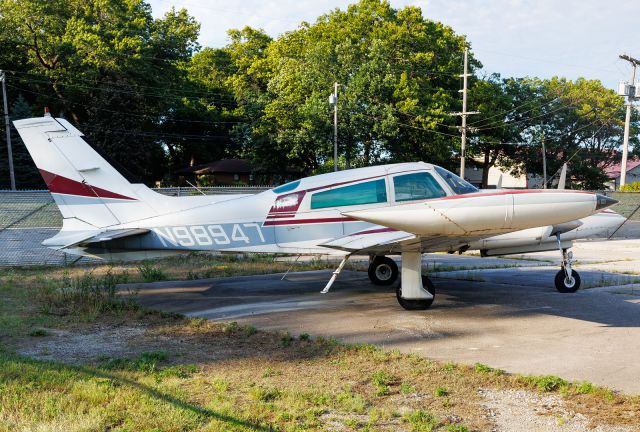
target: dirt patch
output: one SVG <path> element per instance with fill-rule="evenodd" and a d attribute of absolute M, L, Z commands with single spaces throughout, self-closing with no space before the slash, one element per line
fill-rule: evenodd
<path fill-rule="evenodd" d="M 39 338 L 33 338 L 22 340 L 16 351 L 20 354 L 41 360 L 54 361 L 69 364 L 83 364 L 90 363 L 102 357 L 133 357 L 145 352 L 166 350 L 170 344 L 175 348 L 176 341 L 170 341 L 169 338 L 149 337 L 149 326 L 143 325 L 106 325 L 102 324 L 79 330 L 46 329 L 48 336 Z"/>
<path fill-rule="evenodd" d="M 487 418 L 496 425 L 493 431 L 498 432 L 543 431 L 548 432 L 578 432 L 587 430 L 597 432 L 630 432 L 638 429 L 628 427 L 605 425 L 595 425 L 585 415 L 572 411 L 559 395 L 541 395 L 525 390 L 490 390 L 484 389 L 479 392 L 483 399 L 483 404 L 487 409 Z"/>

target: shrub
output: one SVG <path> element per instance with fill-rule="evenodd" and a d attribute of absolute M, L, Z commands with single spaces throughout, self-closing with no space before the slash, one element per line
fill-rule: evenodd
<path fill-rule="evenodd" d="M 620 188 L 620 191 L 629 192 L 640 192 L 640 182 L 634 182 L 626 184 Z"/>
<path fill-rule="evenodd" d="M 167 279 L 166 275 L 160 268 L 155 266 L 148 261 L 144 261 L 138 266 L 138 270 L 140 274 L 145 282 L 150 282 L 161 281 Z"/>

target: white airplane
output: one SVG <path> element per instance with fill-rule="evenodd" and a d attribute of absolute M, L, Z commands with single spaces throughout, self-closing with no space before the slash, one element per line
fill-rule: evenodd
<path fill-rule="evenodd" d="M 439 251 L 456 252 L 479 250 L 483 256 L 499 255 L 559 249 L 562 257 L 562 267 L 555 277 L 556 288 L 562 292 L 573 292 L 580 287 L 580 277 L 572 267 L 572 253 L 567 251 L 576 239 L 610 234 L 626 219 L 607 208 L 618 202 L 606 196 L 580 191 L 548 190 L 502 190 L 480 191 L 454 174 L 438 166 L 421 162 L 367 167 L 304 178 L 255 195 L 220 195 L 185 197 L 171 197 L 158 194 L 142 184 L 132 184 L 82 139 L 83 134 L 68 122 L 45 114 L 45 117 L 20 120 L 14 123 L 63 216 L 63 227 L 57 235 L 43 242 L 48 247 L 76 254 L 112 259 L 142 258 L 195 251 L 340 255 L 343 259 L 323 292 L 327 292 L 349 257 L 355 254 L 370 255 L 369 278 L 376 285 L 393 285 L 399 274 L 398 265 L 386 255 L 401 254 L 401 281 L 396 290 L 398 302 L 404 309 L 427 309 L 434 300 L 435 290 L 429 279 L 422 275 L 422 253 Z"/>

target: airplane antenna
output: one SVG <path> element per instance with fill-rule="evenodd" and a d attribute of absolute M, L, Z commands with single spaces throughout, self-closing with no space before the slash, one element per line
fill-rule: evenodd
<path fill-rule="evenodd" d="M 186 182 L 187 183 L 194 188 L 203 195 L 206 195 L 206 193 L 205 193 L 199 188 L 198 187 L 187 180 L 185 180 Z"/>

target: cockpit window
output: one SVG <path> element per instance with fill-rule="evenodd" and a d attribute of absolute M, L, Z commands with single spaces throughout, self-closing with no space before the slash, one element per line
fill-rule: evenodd
<path fill-rule="evenodd" d="M 469 183 L 458 176 L 445 169 L 438 166 L 434 166 L 436 171 L 442 178 L 451 188 L 458 195 L 478 192 L 479 190 Z"/>
<path fill-rule="evenodd" d="M 433 177 L 432 175 L 426 172 L 418 172 L 409 174 L 397 176 L 393 178 L 395 197 L 396 202 L 437 198 L 446 196 L 446 193 Z"/>
<path fill-rule="evenodd" d="M 295 189 L 299 186 L 300 182 L 300 180 L 295 180 L 297 181 L 290 182 L 277 187 L 272 190 L 274 192 L 279 194 L 282 193 L 291 191 Z"/>
<path fill-rule="evenodd" d="M 319 209 L 331 207 L 358 205 L 377 203 L 383 203 L 387 201 L 386 188 L 384 179 L 376 180 L 337 188 L 315 193 L 311 198 L 311 209 Z"/>

